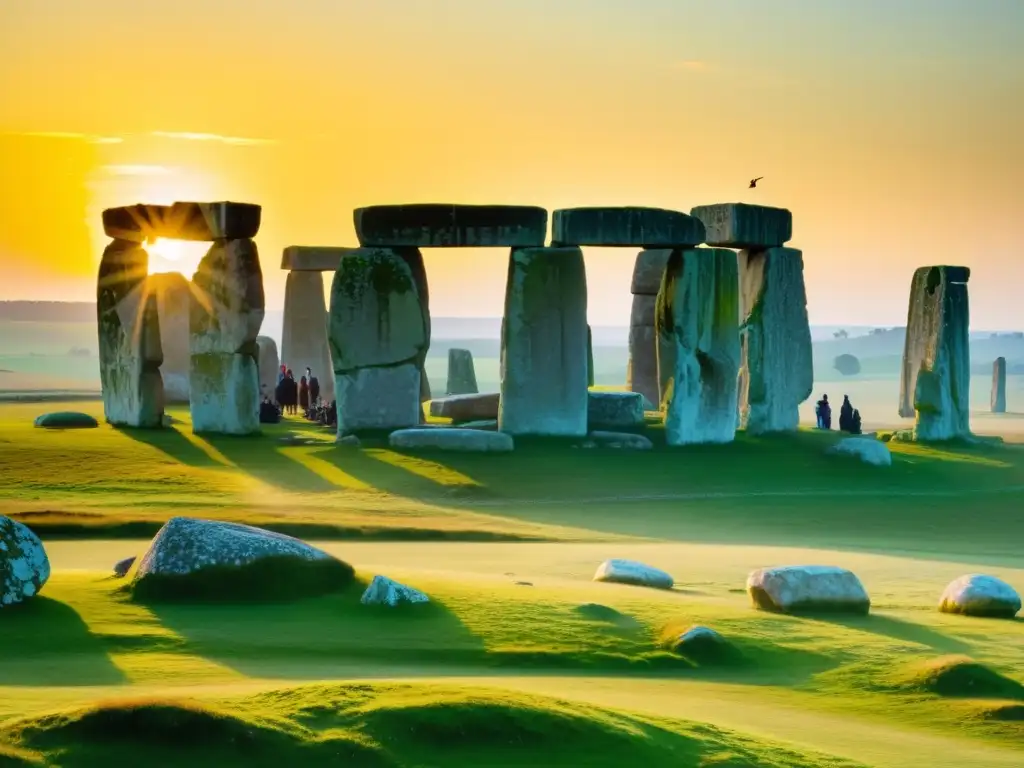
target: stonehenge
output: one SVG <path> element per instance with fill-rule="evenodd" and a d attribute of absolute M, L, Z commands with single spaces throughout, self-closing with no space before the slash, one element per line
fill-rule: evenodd
<path fill-rule="evenodd" d="M 671 249 L 642 250 L 636 257 L 631 284 L 632 302 L 628 342 L 627 386 L 630 391 L 641 393 L 652 403 L 660 403 L 656 337 L 655 332 L 655 311 L 656 299 L 669 258 L 672 253 Z"/>
<path fill-rule="evenodd" d="M 969 415 L 970 359 L 968 324 L 969 320 L 968 284 L 970 269 L 962 266 L 925 266 L 915 271 L 911 286 L 902 370 L 899 413 L 903 418 L 915 417 L 914 440 L 939 441 L 970 437 Z"/>
<path fill-rule="evenodd" d="M 477 394 L 479 392 L 472 353 L 468 350 L 453 348 L 448 351 L 448 359 L 446 396 Z"/>
<path fill-rule="evenodd" d="M 1003 357 L 998 357 L 993 364 L 992 386 L 990 406 L 993 413 L 1006 413 L 1006 359 Z"/>
<path fill-rule="evenodd" d="M 327 336 L 328 315 L 324 292 L 324 282 L 322 272 L 293 270 L 287 275 L 285 290 L 281 359 L 293 372 L 296 380 L 305 375 L 305 370 L 308 366 L 321 383 L 321 397 L 328 402 L 334 399 L 334 385 Z"/>
<path fill-rule="evenodd" d="M 266 336 L 260 336 L 256 339 L 258 350 L 258 368 L 261 397 L 265 396 L 273 400 L 275 396 L 280 362 L 277 344 L 274 339 Z"/>
<path fill-rule="evenodd" d="M 163 361 L 160 367 L 166 403 L 185 404 L 189 403 L 189 370 L 190 364 L 189 341 L 189 326 L 191 287 L 188 279 L 177 273 L 153 274 L 148 277 L 149 289 L 156 296 Z"/>

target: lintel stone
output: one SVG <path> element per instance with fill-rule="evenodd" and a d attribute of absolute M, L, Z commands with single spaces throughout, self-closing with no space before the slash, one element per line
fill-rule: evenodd
<path fill-rule="evenodd" d="M 539 247 L 544 245 L 547 229 L 547 211 L 541 207 L 504 205 L 420 204 L 400 204 L 365 207 L 354 209 L 354 220 L 357 237 L 362 246 L 383 247 Z"/>
<path fill-rule="evenodd" d="M 170 206 L 139 204 L 103 210 L 102 217 L 105 232 L 109 237 L 135 242 L 152 241 L 158 237 L 194 241 L 210 241 L 240 239 L 250 239 L 256 236 L 261 222 L 261 207 L 253 204 L 223 201 L 206 203 L 194 202 L 176 202 Z"/>
<path fill-rule="evenodd" d="M 303 246 L 289 246 L 283 250 L 281 270 L 331 272 L 336 271 L 341 259 L 353 254 L 365 253 L 364 249 L 356 247 Z"/>
<path fill-rule="evenodd" d="M 706 229 L 706 242 L 708 246 L 755 250 L 781 246 L 792 238 L 792 213 L 786 209 L 740 203 L 723 203 L 696 207 L 690 211 L 692 216 L 702 221 Z"/>
<path fill-rule="evenodd" d="M 691 247 L 705 242 L 705 227 L 700 220 L 679 211 L 644 207 L 582 207 L 555 210 L 552 216 L 552 244 L 556 246 L 567 245 L 609 247 L 633 247 L 656 248 Z"/>

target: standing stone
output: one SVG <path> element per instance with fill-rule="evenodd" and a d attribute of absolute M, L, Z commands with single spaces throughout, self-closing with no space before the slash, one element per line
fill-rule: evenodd
<path fill-rule="evenodd" d="M 329 339 L 335 378 L 339 437 L 358 430 L 375 429 L 398 429 L 416 426 L 423 419 L 420 403 L 422 364 L 428 337 L 422 300 L 413 272 L 405 259 L 393 249 L 367 249 L 342 259 L 332 282 Z"/>
<path fill-rule="evenodd" d="M 633 295 L 628 346 L 629 353 L 626 385 L 631 391 L 641 393 L 650 403 L 660 403 L 657 342 L 655 327 L 656 300 L 668 261 L 673 251 L 669 249 L 649 249 L 640 252 L 636 257 L 631 283 L 631 291 Z"/>
<path fill-rule="evenodd" d="M 262 275 L 256 243 L 247 239 L 217 241 L 204 257 L 194 278 L 190 314 L 191 394 L 190 407 L 194 432 L 243 435 L 258 433 L 260 393 L 257 338 L 265 315 L 265 299 Z"/>
<path fill-rule="evenodd" d="M 994 361 L 993 368 L 992 386 L 991 397 L 991 411 L 994 413 L 1006 413 L 1006 361 L 1004 357 L 999 357 Z"/>
<path fill-rule="evenodd" d="M 159 368 L 163 361 L 157 300 L 147 283 L 148 255 L 139 244 L 115 239 L 104 251 L 99 269 L 97 288 L 97 308 L 100 373 L 105 416 L 108 423 L 118 426 L 156 428 L 163 426 L 164 392 Z"/>
<path fill-rule="evenodd" d="M 268 336 L 260 336 L 256 339 L 258 350 L 258 368 L 261 398 L 265 396 L 274 401 L 276 394 L 278 372 L 281 364 L 276 341 Z M 327 376 L 333 383 L 333 372 L 329 371 Z"/>
<path fill-rule="evenodd" d="M 448 355 L 448 365 L 446 395 L 450 396 L 455 395 L 475 394 L 479 392 L 472 353 L 467 349 L 450 348 Z"/>
<path fill-rule="evenodd" d="M 676 251 L 671 255 L 658 299 L 659 375 L 664 375 L 665 433 L 668 445 L 732 442 L 737 426 L 737 378 L 740 364 L 738 263 L 736 253 L 727 249 L 700 248 Z"/>
<path fill-rule="evenodd" d="M 282 360 L 294 373 L 296 380 L 305 375 L 305 370 L 308 366 L 320 382 L 321 397 L 326 403 L 334 399 L 334 385 L 325 318 L 327 314 L 322 273 L 314 271 L 291 271 L 287 276 L 285 289 L 284 320 L 281 353 Z"/>
<path fill-rule="evenodd" d="M 429 286 L 422 253 L 417 247 L 398 247 L 393 249 L 396 254 L 406 262 L 410 269 L 418 292 L 425 332 L 425 342 L 418 361 L 420 372 L 420 403 L 426 402 L 432 399 L 430 384 L 426 372 L 425 362 L 429 349 L 431 334 L 431 317 L 429 307 Z"/>
<path fill-rule="evenodd" d="M 509 434 L 583 437 L 587 431 L 587 289 L 583 255 L 580 247 L 513 249 L 510 256 L 501 349 L 502 365 L 499 429 Z"/>
<path fill-rule="evenodd" d="M 776 247 L 765 250 L 739 252 L 739 264 L 743 326 L 741 335 L 740 414 L 741 423 L 751 435 L 797 430 L 799 422 L 799 405 L 811 395 L 813 388 L 812 344 L 806 305 L 802 252 L 791 248 Z"/>
<path fill-rule="evenodd" d="M 191 293 L 191 282 L 179 273 L 166 273 L 148 276 L 150 291 L 156 295 L 163 360 L 160 370 L 166 403 L 188 404 L 190 395 L 189 378 L 190 363 L 189 342 L 189 324 Z"/>
<path fill-rule="evenodd" d="M 969 397 L 970 375 L 968 280 L 971 272 L 967 267 L 947 266 L 920 267 L 914 274 L 911 288 L 900 394 L 900 416 L 907 417 L 917 414 L 913 439 L 936 441 L 969 436 Z"/>
<path fill-rule="evenodd" d="M 595 384 L 594 359 L 593 351 L 592 332 L 591 328 L 588 323 L 587 328 L 586 342 L 587 348 L 587 379 L 588 387 L 593 387 Z"/>

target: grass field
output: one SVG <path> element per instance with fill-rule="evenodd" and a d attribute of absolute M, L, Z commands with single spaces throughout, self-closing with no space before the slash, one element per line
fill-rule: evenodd
<path fill-rule="evenodd" d="M 55 572 L 38 599 L 4 611 L 0 638 L 0 764 L 93 765 L 128 762 L 206 765 L 527 765 L 818 766 L 1020 766 L 1024 758 L 1024 623 L 941 615 L 934 609 L 944 585 L 957 576 L 979 570 L 1000 576 L 1024 592 L 1024 450 L 1020 417 L 975 419 L 985 432 L 1006 434 L 1007 445 L 931 447 L 892 443 L 894 466 L 879 469 L 824 454 L 837 435 L 809 432 L 713 447 L 668 450 L 652 427 L 656 451 L 636 454 L 524 443 L 508 456 L 404 455 L 368 441 L 361 450 L 334 446 L 330 434 L 295 420 L 271 428 L 260 439 L 197 438 L 190 433 L 187 411 L 176 411 L 174 429 L 149 434 L 111 429 L 54 433 L 31 428 L 34 416 L 59 404 L 0 405 L 0 512 L 24 521 L 43 537 Z M 115 560 L 141 553 L 160 523 L 175 514 L 244 521 L 299 535 L 355 565 L 358 583 L 340 593 L 275 605 L 139 604 L 109 574 Z M 764 565 L 813 562 L 848 566 L 860 576 L 874 600 L 869 618 L 788 617 L 754 611 L 743 590 L 747 572 Z M 593 583 L 594 569 L 607 557 L 631 557 L 670 571 L 678 582 L 671 592 Z M 432 604 L 389 611 L 359 605 L 360 586 L 380 572 L 427 592 Z M 696 624 L 713 627 L 729 640 L 734 653 L 722 659 L 686 658 L 668 650 L 671 639 Z M 278 439 L 291 432 L 314 437 L 323 445 L 289 446 Z M 97 402 L 65 406 L 100 414 Z"/>

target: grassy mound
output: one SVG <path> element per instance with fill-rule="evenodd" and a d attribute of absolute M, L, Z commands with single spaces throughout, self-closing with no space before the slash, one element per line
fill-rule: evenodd
<path fill-rule="evenodd" d="M 293 556 L 275 556 L 263 558 L 241 566 L 217 565 L 205 567 L 188 574 L 148 574 L 135 579 L 127 588 L 133 599 L 143 602 L 177 601 L 234 602 L 278 602 L 317 596 L 347 589 L 355 579 L 353 566 L 339 559 L 308 560 Z"/>
<path fill-rule="evenodd" d="M 1024 699 L 1024 685 L 964 656 L 944 656 L 903 669 L 893 677 L 893 681 L 901 690 L 930 693 L 945 697 L 1020 699 Z"/>
<path fill-rule="evenodd" d="M 34 420 L 34 426 L 39 428 L 56 429 L 81 429 L 98 428 L 98 421 L 89 414 L 67 411 L 42 414 Z"/>

